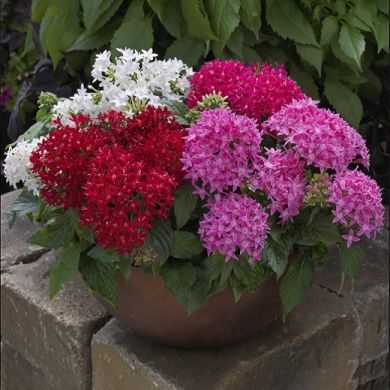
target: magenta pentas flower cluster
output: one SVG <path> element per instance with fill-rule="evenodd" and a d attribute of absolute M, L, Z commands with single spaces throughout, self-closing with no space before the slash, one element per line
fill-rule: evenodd
<path fill-rule="evenodd" d="M 267 150 L 267 157 L 262 157 L 256 164 L 256 170 L 250 181 L 251 188 L 256 189 L 264 190 L 270 202 L 268 207 L 272 216 L 275 212 L 279 212 L 282 224 L 299 214 L 299 210 L 302 204 L 305 193 L 306 182 L 305 171 L 305 164 L 296 152 L 290 149 L 285 150 L 279 149 L 277 150 L 272 148 Z"/>
<path fill-rule="evenodd" d="M 306 160 L 308 165 L 313 165 L 318 168 L 322 172 L 327 169 L 331 169 L 340 172 L 345 170 L 352 163 L 359 163 L 367 167 L 369 166 L 369 154 L 364 141 L 360 134 L 338 115 L 328 110 L 317 107 L 316 102 L 311 99 L 303 99 L 301 100 L 295 100 L 291 103 L 283 107 L 275 114 L 263 123 L 262 127 L 265 132 L 284 138 L 286 144 L 292 144 L 300 156 Z"/>
<path fill-rule="evenodd" d="M 375 233 L 383 226 L 384 208 L 381 202 L 381 191 L 376 182 L 357 170 L 353 170 L 337 174 L 328 191 L 329 195 L 329 201 L 335 205 L 334 216 L 334 223 L 338 222 L 346 228 L 347 233 L 342 236 L 347 242 L 348 248 L 355 241 L 359 241 L 363 235 L 369 238 L 374 237 Z"/>
<path fill-rule="evenodd" d="M 255 119 L 260 122 L 277 111 L 283 106 L 289 103 L 294 99 L 303 99 L 305 96 L 300 88 L 295 81 L 290 78 L 282 65 L 274 67 L 268 64 L 260 66 L 256 64 L 252 65 L 245 65 L 240 62 L 231 60 L 227 61 L 218 60 L 214 60 L 203 65 L 198 72 L 195 73 L 190 82 L 191 88 L 188 97 L 188 107 L 194 107 L 199 100 L 200 102 L 204 95 L 216 92 L 226 97 L 229 107 L 235 112 Z"/>
<path fill-rule="evenodd" d="M 245 179 L 253 175 L 253 162 L 258 156 L 260 150 L 261 136 L 255 121 L 247 117 L 235 114 L 229 109 L 220 109 L 203 111 L 199 120 L 188 129 L 188 134 L 185 138 L 185 149 L 182 160 L 187 179 L 190 179 L 196 191 L 202 199 L 207 195 L 214 193 L 221 193 L 230 190 L 234 191 L 238 188 L 243 187 Z"/>
<path fill-rule="evenodd" d="M 218 252 L 225 255 L 225 260 L 237 259 L 237 250 L 241 254 L 245 252 L 254 260 L 259 261 L 269 229 L 267 222 L 268 215 L 258 203 L 254 200 L 245 195 L 234 193 L 230 193 L 225 196 L 218 195 L 214 200 L 210 200 L 209 205 L 210 211 L 206 213 L 200 223 L 199 233 L 209 255 Z"/>

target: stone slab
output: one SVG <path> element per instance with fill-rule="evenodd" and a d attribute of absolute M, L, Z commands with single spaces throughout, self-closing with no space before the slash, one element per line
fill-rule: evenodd
<path fill-rule="evenodd" d="M 13 265 L 21 263 L 25 263 L 33 261 L 40 257 L 46 250 L 33 251 L 28 248 L 27 240 L 38 227 L 38 225 L 34 225 L 25 217 L 17 217 L 14 225 L 11 230 L 8 225 L 7 214 L 8 206 L 13 203 L 19 195 L 20 190 L 16 190 L 5 194 L 1 196 L 1 272 Z"/>
<path fill-rule="evenodd" d="M 361 357 L 361 365 L 373 361 L 379 358 L 389 352 L 389 235 L 387 230 L 383 229 L 378 235 L 376 241 L 364 241 L 363 246 L 365 250 L 365 260 L 361 267 L 357 280 L 352 284 L 350 280 L 346 280 L 341 294 L 343 299 L 348 300 L 356 309 L 362 324 L 363 338 Z M 316 279 L 317 283 L 333 292 L 338 291 L 340 280 L 340 263 L 338 258 L 337 251 L 332 250 L 331 261 L 317 272 Z"/>
<path fill-rule="evenodd" d="M 285 390 L 355 390 L 358 382 L 354 375 L 359 363 L 359 348 L 361 341 L 361 327 L 355 311 L 351 305 L 326 289 L 314 286 L 301 306 L 288 317 L 284 325 L 281 320 L 276 322 L 266 331 L 247 341 L 226 348 L 205 350 L 183 350 L 161 346 L 137 336 L 123 326 L 114 318 L 93 337 L 92 346 L 93 390 L 121 390 L 172 389 L 196 390 L 201 389 L 226 390 L 256 390 L 260 389 Z"/>
<path fill-rule="evenodd" d="M 91 390 L 91 369 L 90 346 L 92 334 L 104 325 L 109 318 L 108 314 L 102 309 L 86 289 L 80 280 L 76 278 L 69 282 L 53 301 L 48 298 L 48 281 L 45 275 L 54 259 L 54 255 L 49 252 L 33 263 L 15 265 L 2 274 L 1 281 L 1 324 L 2 340 L 8 345 L 33 367 L 41 372 L 46 382 L 50 384 L 50 390 Z M 29 390 L 42 390 L 38 387 L 30 387 Z"/>

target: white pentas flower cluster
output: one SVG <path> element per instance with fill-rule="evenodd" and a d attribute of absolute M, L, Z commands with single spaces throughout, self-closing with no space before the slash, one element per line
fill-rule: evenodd
<path fill-rule="evenodd" d="M 157 55 L 150 50 L 140 52 L 129 49 L 117 49 L 121 54 L 112 63 L 110 51 L 105 51 L 97 55 L 92 71 L 93 82 L 98 84 L 97 88 L 90 86 L 88 91 L 82 86 L 73 97 L 58 102 L 53 108 L 53 114 L 60 117 L 64 124 L 70 124 L 71 113 L 82 113 L 94 117 L 111 109 L 120 111 L 130 116 L 147 105 L 162 106 L 167 102 L 181 100 L 187 93 L 189 86 L 189 77 L 193 74 L 193 70 L 178 59 L 156 60 Z"/>
<path fill-rule="evenodd" d="M 40 179 L 32 172 L 32 165 L 30 161 L 30 155 L 38 145 L 45 137 L 41 137 L 30 141 L 20 141 L 15 146 L 8 150 L 4 162 L 4 175 L 7 181 L 12 187 L 17 188 L 17 184 L 22 183 L 28 190 L 32 191 L 35 195 L 39 195 L 39 190 L 41 186 Z"/>

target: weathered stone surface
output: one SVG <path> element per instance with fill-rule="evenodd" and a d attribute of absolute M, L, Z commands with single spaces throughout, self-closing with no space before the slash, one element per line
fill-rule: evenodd
<path fill-rule="evenodd" d="M 52 389 L 51 384 L 46 381 L 43 371 L 38 368 L 32 366 L 28 361 L 23 358 L 23 356 L 13 349 L 6 343 L 2 342 L 1 349 L 1 369 L 2 373 L 1 377 L 2 385 L 2 389 L 7 390 L 26 390 L 31 389 L 48 390 Z"/>
<path fill-rule="evenodd" d="M 363 342 L 361 348 L 361 365 L 377 359 L 389 351 L 389 276 L 389 241 L 388 232 L 384 229 L 379 233 L 376 241 L 365 241 L 364 246 L 366 257 L 360 271 L 357 279 L 352 286 L 350 281 L 346 280 L 342 293 L 342 297 L 352 304 L 356 309 L 362 324 L 363 338 Z M 340 280 L 340 267 L 338 257 L 336 251 L 332 255 L 332 261 L 321 269 L 317 274 L 317 282 L 321 285 L 333 291 L 337 291 Z"/>
<path fill-rule="evenodd" d="M 389 369 L 389 354 L 387 353 L 377 359 L 366 363 L 358 367 L 357 371 L 356 371 L 355 375 L 359 381 L 360 385 L 365 384 L 368 382 L 372 382 L 379 378 L 381 378 L 388 375 Z"/>
<path fill-rule="evenodd" d="M 20 192 L 19 190 L 7 193 L 1 196 L 1 272 L 2 272 L 11 266 L 20 263 L 25 263 L 33 261 L 40 257 L 45 251 L 33 251 L 28 248 L 27 240 L 39 226 L 33 224 L 25 217 L 18 217 L 15 222 L 14 226 L 10 229 L 8 224 L 7 215 L 7 211 L 9 206 L 18 196 Z"/>
<path fill-rule="evenodd" d="M 33 367 L 40 371 L 53 390 L 66 390 L 90 389 L 91 378 L 90 342 L 93 333 L 97 331 L 109 318 L 107 314 L 95 301 L 77 277 L 66 286 L 53 301 L 48 298 L 48 282 L 45 276 L 54 257 L 52 252 L 44 255 L 34 263 L 15 265 L 2 274 L 1 283 L 2 287 L 1 296 L 1 324 L 2 338 L 12 349 L 18 353 Z M 32 390 L 41 388 L 28 387 Z"/>
<path fill-rule="evenodd" d="M 359 348 L 361 340 L 361 328 L 355 312 L 348 302 L 322 288 L 315 286 L 310 292 L 305 301 L 294 313 L 289 316 L 285 324 L 279 321 L 272 325 L 269 330 L 247 341 L 226 348 L 211 350 L 182 350 L 160 346 L 135 335 L 121 326 L 117 320 L 113 319 L 92 338 L 93 390 L 168 389 L 207 389 L 220 390 L 224 389 L 245 390 L 259 389 L 288 390 L 355 390 L 359 382 L 353 376 L 358 366 Z"/>

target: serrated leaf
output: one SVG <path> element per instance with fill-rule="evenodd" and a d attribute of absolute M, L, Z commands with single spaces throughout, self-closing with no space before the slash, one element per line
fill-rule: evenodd
<path fill-rule="evenodd" d="M 180 0 L 181 8 L 184 20 L 185 20 L 188 34 L 193 37 L 202 40 L 219 40 L 212 29 L 206 12 L 202 0 Z"/>
<path fill-rule="evenodd" d="M 341 27 L 338 41 L 341 49 L 346 56 L 350 58 L 355 62 L 359 69 L 361 69 L 361 57 L 365 49 L 365 42 L 364 37 L 357 28 L 346 24 L 343 24 Z"/>
<path fill-rule="evenodd" d="M 165 58 L 176 58 L 180 59 L 189 66 L 193 66 L 197 64 L 199 60 L 203 55 L 205 47 L 204 41 L 187 36 L 183 36 L 182 38 L 174 41 L 171 46 L 168 47 L 165 54 Z"/>
<path fill-rule="evenodd" d="M 158 256 L 156 261 L 162 264 L 168 259 L 171 253 L 172 244 L 173 236 L 173 230 L 168 219 L 164 221 L 157 221 L 153 224 L 145 243 L 145 246 L 151 248 L 156 252 Z"/>
<path fill-rule="evenodd" d="M 198 196 L 193 193 L 194 189 L 189 181 L 185 181 L 178 190 L 175 191 L 174 211 L 176 222 L 177 227 L 180 229 L 187 223 L 195 209 L 197 205 L 198 200 Z"/>
<path fill-rule="evenodd" d="M 153 37 L 152 20 L 149 18 L 143 18 L 132 21 L 123 22 L 119 28 L 115 32 L 111 40 L 111 50 L 118 48 L 129 48 L 137 50 L 148 49 L 152 47 L 154 38 Z"/>
<path fill-rule="evenodd" d="M 243 49 L 242 51 L 244 44 L 244 35 L 239 26 L 233 33 L 227 43 L 227 46 L 230 51 L 235 54 L 241 59 L 243 59 Z"/>
<path fill-rule="evenodd" d="M 360 0 L 354 0 L 354 5 L 349 11 L 348 15 L 353 15 L 356 19 L 360 21 L 360 25 L 355 25 L 365 31 L 372 31 L 373 27 L 374 27 L 374 23 L 377 17 L 377 9 L 374 1 Z M 362 23 L 366 28 L 365 30 L 362 25 Z"/>
<path fill-rule="evenodd" d="M 268 24 L 270 25 L 272 29 L 285 39 L 289 38 L 298 43 L 316 46 L 318 46 L 318 44 L 311 26 L 304 15 L 298 7 L 296 2 L 293 0 L 275 0 L 267 2 L 267 9 L 266 16 Z"/>
<path fill-rule="evenodd" d="M 328 100 L 331 105 L 340 113 L 342 117 L 350 123 L 353 127 L 358 128 L 363 114 L 363 109 L 361 101 L 358 95 L 345 86 L 344 84 L 329 77 L 326 77 L 324 84 L 324 94 Z"/>
<path fill-rule="evenodd" d="M 302 256 L 290 265 L 281 281 L 280 288 L 280 296 L 283 309 L 283 313 L 284 317 L 295 308 L 305 295 L 314 282 L 314 266 L 310 258 L 305 256 Z"/>
<path fill-rule="evenodd" d="M 354 280 L 357 276 L 361 265 L 364 260 L 364 252 L 360 244 L 356 242 L 352 244 L 349 249 L 346 244 L 343 240 L 338 246 L 339 250 L 339 254 L 341 263 L 341 266 L 343 273 L 350 277 Z"/>
<path fill-rule="evenodd" d="M 85 32 L 80 35 L 71 47 L 67 50 L 68 52 L 78 50 L 84 51 L 97 49 L 109 43 L 114 33 L 119 25 L 119 20 L 117 20 L 109 24 L 105 27 L 98 31 L 94 32 Z"/>
<path fill-rule="evenodd" d="M 117 309 L 117 284 L 116 273 L 117 273 L 114 263 L 103 261 L 97 259 L 93 259 L 87 256 L 81 256 L 78 269 L 82 277 L 89 289 Z"/>
<path fill-rule="evenodd" d="M 220 39 L 211 43 L 211 48 L 216 56 L 220 56 L 222 53 L 231 35 L 240 22 L 239 12 L 240 6 L 240 0 L 208 0 L 205 4 L 208 16 L 213 30 Z"/>
<path fill-rule="evenodd" d="M 349 57 L 345 55 L 345 54 L 341 49 L 339 42 L 336 40 L 331 43 L 331 48 L 333 53 L 335 57 L 343 63 L 342 65 L 345 64 L 356 73 L 361 73 L 361 69 L 359 67 L 352 58 Z M 338 64 L 334 66 L 336 66 L 341 67 Z"/>
<path fill-rule="evenodd" d="M 7 212 L 7 217 L 9 226 L 11 229 L 18 215 L 26 215 L 34 212 L 38 210 L 40 206 L 39 197 L 36 196 L 31 192 L 24 188 L 17 198 L 13 203 L 9 205 Z"/>
<path fill-rule="evenodd" d="M 120 17 L 115 20 L 114 20 L 118 14 L 117 13 L 118 10 L 124 0 L 114 0 L 110 7 L 109 7 L 105 10 L 91 27 L 90 33 L 94 33 L 103 28 L 103 27 L 107 27 L 107 29 L 114 24 L 117 26 L 117 22 L 120 22 Z"/>
<path fill-rule="evenodd" d="M 204 248 L 201 241 L 199 236 L 189 232 L 183 231 L 173 231 L 173 239 L 171 252 L 171 256 L 180 259 L 190 259 L 195 256 L 203 252 Z"/>
<path fill-rule="evenodd" d="M 376 3 L 376 7 L 382 12 L 388 15 L 389 13 L 389 2 L 386 0 L 376 0 L 375 3 Z"/>
<path fill-rule="evenodd" d="M 78 224 L 78 215 L 72 208 L 60 215 L 55 217 L 54 221 L 43 229 L 33 234 L 32 236 L 28 241 L 29 243 L 52 249 L 56 249 L 63 246 L 67 245 L 71 240 L 76 232 L 76 228 Z"/>
<path fill-rule="evenodd" d="M 318 88 L 314 81 L 313 77 L 307 72 L 300 70 L 297 66 L 293 65 L 290 68 L 290 73 L 291 77 L 295 80 L 302 89 L 304 93 L 314 99 L 319 100 Z"/>
<path fill-rule="evenodd" d="M 253 32 L 257 39 L 259 39 L 259 33 L 261 26 L 261 0 L 241 0 L 241 8 L 240 10 L 241 20 L 246 27 Z"/>
<path fill-rule="evenodd" d="M 374 33 L 378 46 L 378 54 L 382 49 L 388 53 L 389 53 L 389 19 L 383 15 L 380 14 L 376 20 L 374 26 Z"/>
<path fill-rule="evenodd" d="M 87 31 L 91 31 L 96 23 L 104 13 L 106 10 L 111 8 L 115 0 L 80 0 L 81 5 L 83 10 L 83 20 L 85 27 Z"/>
<path fill-rule="evenodd" d="M 161 23 L 168 32 L 177 39 L 181 39 L 182 22 L 182 18 L 180 10 L 180 0 L 147 0 L 148 3 L 153 10 L 157 15 Z"/>
<path fill-rule="evenodd" d="M 339 30 L 338 21 L 336 17 L 334 16 L 327 16 L 323 21 L 321 31 L 321 37 L 320 42 L 321 46 L 327 45 L 328 44 L 332 42 L 336 37 Z"/>
<path fill-rule="evenodd" d="M 78 272 L 78 267 L 80 256 L 80 252 L 85 249 L 87 244 L 83 242 L 75 242 L 71 243 L 65 247 L 62 247 L 56 250 L 56 260 L 50 268 L 49 275 L 49 296 L 51 300 L 54 297 L 66 282 L 70 280 L 73 275 Z"/>
<path fill-rule="evenodd" d="M 323 52 L 322 48 L 319 48 L 314 46 L 297 44 L 296 47 L 297 52 L 302 59 L 303 60 L 309 64 L 314 66 L 318 72 L 319 76 L 321 76 L 322 68 L 323 56 Z"/>

